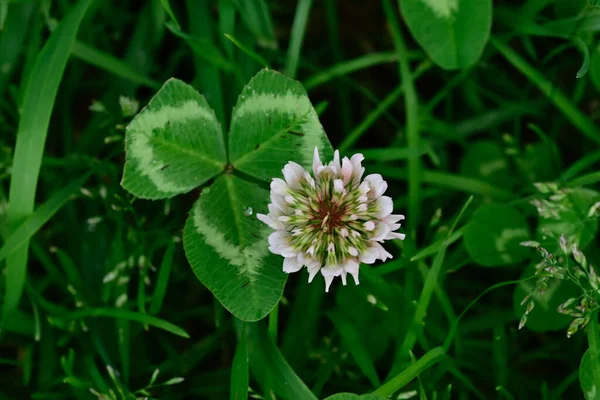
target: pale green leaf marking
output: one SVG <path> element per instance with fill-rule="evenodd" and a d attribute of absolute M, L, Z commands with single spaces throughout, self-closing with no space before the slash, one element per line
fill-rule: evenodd
<path fill-rule="evenodd" d="M 202 184 L 223 170 L 226 163 L 226 155 L 222 132 L 214 113 L 205 100 L 193 87 L 175 79 L 169 79 L 140 113 L 132 121 L 127 128 L 126 148 L 127 156 L 122 184 L 124 188 L 139 197 L 151 199 L 164 198 L 187 192 Z"/>
<path fill-rule="evenodd" d="M 333 152 L 323 128 L 303 86 L 298 82 L 274 71 L 264 70 L 256 75 L 243 90 L 239 97 L 238 102 L 233 112 L 229 145 L 231 162 L 237 169 L 254 177 L 267 181 L 276 176 L 280 176 L 282 167 L 289 161 L 294 161 L 306 167 L 310 167 L 314 148 L 318 147 L 324 159 L 330 158 Z"/>
<path fill-rule="evenodd" d="M 137 160 L 140 173 L 149 178 L 158 190 L 167 193 L 185 192 L 191 189 L 189 183 L 177 182 L 167 179 L 160 169 L 164 166 L 156 162 L 151 141 L 161 142 L 162 145 L 171 146 L 180 151 L 186 153 L 203 161 L 221 166 L 220 163 L 190 148 L 180 147 L 161 140 L 146 133 L 151 132 L 155 129 L 163 129 L 168 122 L 179 122 L 184 123 L 192 119 L 205 119 L 213 123 L 217 123 L 216 118 L 206 109 L 199 106 L 197 102 L 190 100 L 178 106 L 166 106 L 158 110 L 143 114 L 143 118 L 136 119 L 136 124 L 131 124 L 127 129 L 143 133 L 132 137 L 131 156 Z"/>
<path fill-rule="evenodd" d="M 263 260 L 268 254 L 268 244 L 266 240 L 262 240 L 247 244 L 243 247 L 237 246 L 229 242 L 221 232 L 209 223 L 210 219 L 206 217 L 202 211 L 201 207 L 195 207 L 193 211 L 194 224 L 198 233 L 202 236 L 206 244 L 210 246 L 222 259 L 239 268 L 239 273 L 247 275 L 250 281 L 254 282 L 263 265 Z M 262 228 L 259 237 L 265 237 L 268 235 L 269 229 Z"/>
<path fill-rule="evenodd" d="M 269 199 L 269 192 L 258 185 L 229 174 L 224 174 L 216 179 L 209 189 L 204 191 L 194 205 L 185 227 L 183 241 L 188 261 L 197 277 L 231 313 L 242 320 L 253 321 L 260 319 L 267 315 L 281 298 L 287 275 L 282 270 L 283 258 L 269 253 L 266 237 L 271 230 L 256 218 L 255 212 L 265 213 Z M 252 213 L 245 213 L 244 209 L 251 209 Z"/>
<path fill-rule="evenodd" d="M 443 19 L 447 19 L 451 17 L 453 13 L 458 10 L 458 0 L 421 0 L 424 4 L 430 8 L 437 17 Z"/>

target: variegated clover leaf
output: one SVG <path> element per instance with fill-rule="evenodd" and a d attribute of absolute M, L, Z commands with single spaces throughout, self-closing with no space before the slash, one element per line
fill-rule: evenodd
<path fill-rule="evenodd" d="M 215 177 L 214 182 L 205 188 L 191 210 L 184 231 L 184 248 L 190 264 L 197 277 L 231 313 L 242 320 L 253 321 L 265 317 L 281 298 L 287 275 L 282 271 L 280 260 L 268 251 L 267 238 L 269 231 L 255 216 L 256 212 L 266 212 L 269 201 L 268 183 L 273 176 L 280 175 L 284 164 L 291 160 L 310 167 L 314 146 L 318 147 L 324 156 L 330 158 L 333 151 L 306 92 L 301 84 L 277 72 L 265 69 L 259 72 L 242 91 L 233 112 L 228 142 L 228 156 L 220 123 L 202 95 L 190 86 L 176 79 L 169 79 L 129 125 L 126 134 L 126 158 L 122 186 L 137 197 L 149 199 L 169 198 L 196 189 Z"/>

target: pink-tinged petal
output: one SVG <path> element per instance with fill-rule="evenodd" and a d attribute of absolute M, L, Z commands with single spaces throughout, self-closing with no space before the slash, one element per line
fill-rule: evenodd
<path fill-rule="evenodd" d="M 334 191 L 338 193 L 343 193 L 344 191 L 344 182 L 340 179 L 335 179 L 333 183 L 334 183 Z"/>
<path fill-rule="evenodd" d="M 387 189 L 387 182 L 385 182 L 380 174 L 371 174 L 365 177 L 364 181 L 369 183 L 371 189 L 369 192 L 369 197 L 373 198 L 377 198 L 383 194 Z"/>
<path fill-rule="evenodd" d="M 372 221 L 368 221 L 364 223 L 363 226 L 366 231 L 373 231 L 375 228 L 375 223 Z"/>
<path fill-rule="evenodd" d="M 343 177 L 343 182 L 346 183 L 350 182 L 353 172 L 353 166 L 350 160 L 346 157 L 344 157 L 342 161 L 341 171 L 342 179 Z"/>
<path fill-rule="evenodd" d="M 319 168 L 323 166 L 320 159 L 317 146 L 314 148 L 313 167 L 313 173 L 315 177 L 317 177 L 320 171 Z"/>
<path fill-rule="evenodd" d="M 379 242 L 384 240 L 386 236 L 391 232 L 390 228 L 387 224 L 383 222 L 379 222 L 377 225 L 376 229 L 374 230 L 373 235 L 370 239 L 371 241 L 375 241 Z"/>
<path fill-rule="evenodd" d="M 339 173 L 341 169 L 341 165 L 340 160 L 339 150 L 335 150 L 334 154 L 334 158 L 332 162 L 330 163 L 330 167 L 333 167 L 335 175 Z"/>
<path fill-rule="evenodd" d="M 268 205 L 269 215 L 272 219 L 276 219 L 277 217 L 281 215 L 281 210 L 276 206 L 272 203 L 271 203 Z"/>
<path fill-rule="evenodd" d="M 352 259 L 349 259 L 343 267 L 344 271 L 352 275 L 354 279 L 356 285 L 359 285 L 359 264 L 356 260 Z"/>
<path fill-rule="evenodd" d="M 287 245 L 280 245 L 283 246 L 281 250 L 281 255 L 284 257 L 297 257 L 298 253 L 297 251 L 296 251 L 291 247 Z"/>
<path fill-rule="evenodd" d="M 382 219 L 390 215 L 393 210 L 393 202 L 391 198 L 387 196 L 381 196 L 376 200 L 378 208 L 378 215 L 377 213 L 378 218 Z"/>
<path fill-rule="evenodd" d="M 281 252 L 279 247 L 275 246 L 269 246 L 268 249 L 271 253 L 278 255 L 281 255 Z"/>
<path fill-rule="evenodd" d="M 371 188 L 368 182 L 362 182 L 359 187 L 359 191 L 364 195 L 368 193 L 371 189 Z"/>
<path fill-rule="evenodd" d="M 348 253 L 353 256 L 355 257 L 358 256 L 358 250 L 354 247 L 349 247 L 348 249 Z"/>
<path fill-rule="evenodd" d="M 284 259 L 283 266 L 283 271 L 287 273 L 293 273 L 299 271 L 303 266 L 303 264 L 299 262 L 297 258 L 295 257 L 288 257 Z"/>
<path fill-rule="evenodd" d="M 281 196 L 285 196 L 287 194 L 288 190 L 288 186 L 284 180 L 279 178 L 273 178 L 273 179 L 270 185 L 271 191 Z"/>
<path fill-rule="evenodd" d="M 314 189 L 315 187 L 315 181 L 311 175 L 306 171 L 304 171 L 304 178 L 309 185 Z"/>

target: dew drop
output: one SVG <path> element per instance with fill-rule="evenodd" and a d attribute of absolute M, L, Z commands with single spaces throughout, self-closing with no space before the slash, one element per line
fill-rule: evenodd
<path fill-rule="evenodd" d="M 201 190 L 201 195 L 205 195 L 209 194 L 211 190 L 210 187 L 206 187 Z"/>
<path fill-rule="evenodd" d="M 245 207 L 243 210 L 243 214 L 246 216 L 251 216 L 253 213 L 253 209 L 250 207 Z"/>

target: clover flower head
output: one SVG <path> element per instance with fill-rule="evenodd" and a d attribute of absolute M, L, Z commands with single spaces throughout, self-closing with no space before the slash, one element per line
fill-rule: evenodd
<path fill-rule="evenodd" d="M 385 240 L 404 239 L 405 234 L 394 232 L 401 226 L 398 222 L 404 219 L 404 215 L 392 215 L 393 203 L 391 198 L 383 195 L 388 186 L 380 174 L 371 174 L 362 179 L 365 170 L 360 163 L 364 160 L 363 154 L 355 154 L 350 159 L 345 157 L 340 161 L 339 151 L 335 151 L 334 160 L 324 166 L 315 147 L 312 175 L 296 162 L 288 162 L 282 170 L 284 179 L 274 178 L 271 183 L 269 215 L 256 214 L 260 220 L 275 230 L 268 238 L 270 252 L 284 257 L 283 271 L 287 273 L 297 272 L 305 266 L 309 273 L 309 283 L 320 270 L 325 280 L 327 293 L 334 277 L 340 276 L 345 286 L 347 274 L 352 275 L 356 284 L 359 284 L 359 263 L 372 264 L 378 259 L 385 260 L 393 257 L 381 245 Z"/>

